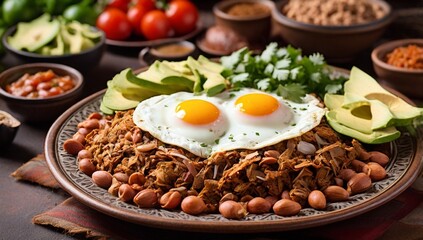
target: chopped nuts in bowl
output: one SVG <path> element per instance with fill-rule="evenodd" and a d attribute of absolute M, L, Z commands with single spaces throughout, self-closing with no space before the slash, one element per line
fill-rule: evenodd
<path fill-rule="evenodd" d="M 379 39 L 393 19 L 392 9 L 388 3 L 382 0 L 338 1 L 325 1 L 325 2 L 314 0 L 309 1 L 301 0 L 284 0 L 277 3 L 275 8 L 272 14 L 277 28 L 277 32 L 283 40 L 295 47 L 301 48 L 306 53 L 318 52 L 324 55 L 330 63 L 350 61 L 363 51 L 370 47 L 375 41 Z"/>

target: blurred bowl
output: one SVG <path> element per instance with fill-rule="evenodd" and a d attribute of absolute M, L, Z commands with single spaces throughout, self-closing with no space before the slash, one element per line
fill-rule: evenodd
<path fill-rule="evenodd" d="M 138 57 L 140 64 L 143 66 L 152 64 L 152 63 L 157 60 L 164 61 L 162 60 L 173 61 L 181 61 L 187 59 L 188 56 L 196 57 L 196 46 L 192 43 L 188 41 L 183 40 L 177 41 L 160 44 L 156 46 L 148 47 L 141 50 Z"/>
<path fill-rule="evenodd" d="M 84 80 L 80 72 L 71 67 L 59 64 L 47 63 L 34 63 L 30 64 L 25 64 L 10 68 L 4 71 L 0 74 L 0 95 L 5 101 L 9 109 L 14 112 L 21 121 L 30 122 L 49 122 L 54 120 L 69 107 L 77 101 L 78 101 L 82 92 Z M 6 86 L 22 77 L 25 73 L 34 74 L 41 71 L 46 71 L 50 69 L 53 70 L 57 75 L 62 76 L 68 75 L 74 80 L 74 87 L 68 91 L 55 96 L 40 98 L 30 98 L 13 95 L 5 90 Z"/>
<path fill-rule="evenodd" d="M 59 55 L 44 55 L 36 53 L 19 50 L 12 47 L 7 41 L 8 37 L 13 35 L 16 31 L 16 26 L 12 26 L 5 32 L 2 38 L 2 42 L 5 50 L 15 56 L 23 62 L 28 63 L 42 62 L 47 63 L 55 63 L 67 65 L 77 69 L 78 71 L 86 72 L 96 67 L 99 63 L 102 57 L 105 50 L 105 36 L 103 32 L 95 28 L 102 33 L 99 42 L 96 43 L 94 47 L 85 50 L 79 53 Z"/>
<path fill-rule="evenodd" d="M 387 2 L 380 0 L 369 0 L 372 2 L 380 5 L 386 13 L 383 17 L 367 23 L 348 25 L 318 25 L 301 22 L 285 16 L 282 12 L 283 7 L 290 1 L 285 0 L 276 3 L 274 10 L 272 13 L 278 33 L 285 42 L 303 50 L 304 54 L 309 54 L 318 52 L 324 55 L 325 59 L 332 63 L 337 62 L 347 62 L 352 60 L 363 51 L 371 47 L 373 43 L 380 38 L 388 26 L 392 21 L 394 17 L 391 7 Z"/>
<path fill-rule="evenodd" d="M 214 5 L 213 10 L 216 25 L 221 25 L 230 29 L 231 29 L 242 37 L 245 38 L 252 47 L 264 47 L 269 41 L 271 31 L 272 11 L 275 7 L 273 2 L 269 0 L 228 0 L 224 1 L 220 1 Z M 261 8 L 256 7 L 256 14 L 252 15 L 234 15 L 227 13 L 233 6 L 244 4 L 248 5 L 255 4 L 259 4 Z M 261 11 L 257 11 L 257 10 L 262 9 Z"/>
<path fill-rule="evenodd" d="M 0 144 L 1 146 L 8 145 L 12 143 L 21 124 L 21 123 L 10 114 L 7 112 L 0 110 Z"/>
<path fill-rule="evenodd" d="M 395 49 L 399 47 L 405 47 L 411 44 L 416 45 L 421 48 L 423 48 L 423 39 L 405 39 L 401 40 L 391 41 L 382 44 L 377 47 L 372 51 L 371 56 L 373 64 L 374 69 L 379 79 L 383 81 L 389 86 L 401 92 L 409 97 L 423 99 L 423 69 L 410 69 L 398 67 L 387 63 L 387 54 L 391 52 Z"/>

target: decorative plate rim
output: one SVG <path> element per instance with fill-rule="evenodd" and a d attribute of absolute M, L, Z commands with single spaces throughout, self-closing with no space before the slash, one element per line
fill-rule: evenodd
<path fill-rule="evenodd" d="M 244 220 L 226 220 L 218 214 L 206 214 L 198 216 L 192 216 L 179 211 L 170 211 L 162 209 L 141 209 L 131 204 L 133 207 L 121 207 L 123 203 L 103 189 L 96 186 L 89 186 L 76 182 L 77 174 L 84 174 L 77 170 L 71 174 L 67 170 L 66 161 L 75 163 L 73 167 L 77 169 L 75 157 L 65 153 L 59 144 L 72 135 L 64 133 L 65 128 L 73 124 L 76 132 L 76 115 L 83 114 L 83 110 L 94 111 L 98 109 L 100 100 L 106 89 L 104 89 L 80 101 L 61 115 L 53 124 L 47 134 L 45 142 L 45 149 L 47 163 L 52 173 L 64 190 L 81 202 L 89 207 L 116 218 L 142 225 L 159 228 L 184 231 L 232 233 L 268 232 L 294 230 L 313 227 L 343 220 L 362 214 L 382 205 L 393 199 L 409 187 L 416 180 L 423 163 L 423 129 L 418 129 L 416 136 L 412 136 L 408 133 L 403 134 L 400 139 L 390 144 L 390 150 L 393 154 L 395 160 L 390 163 L 394 168 L 398 161 L 406 161 L 405 169 L 389 183 L 387 188 L 377 190 L 373 193 L 358 194 L 359 198 L 364 197 L 363 201 L 354 199 L 347 201 L 347 207 L 336 209 L 336 205 L 329 211 L 318 211 L 306 207 L 309 211 L 316 211 L 313 216 L 302 214 L 305 209 L 301 210 L 300 215 L 292 217 L 280 217 L 272 213 L 261 215 L 250 215 Z M 400 144 L 411 145 L 411 151 L 405 160 L 398 160 L 398 154 L 403 154 L 399 151 L 404 146 Z M 97 195 L 88 192 L 88 188 L 98 188 Z M 107 202 L 104 198 L 115 198 L 117 202 Z M 83 117 L 88 117 L 87 112 Z M 261 217 L 257 221 L 256 217 Z M 375 183 L 385 181 L 386 179 Z"/>

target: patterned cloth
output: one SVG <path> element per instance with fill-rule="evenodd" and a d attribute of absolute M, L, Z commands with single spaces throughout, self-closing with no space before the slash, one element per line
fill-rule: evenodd
<path fill-rule="evenodd" d="M 388 203 L 373 210 L 354 218 L 318 227 L 284 232 L 248 234 L 218 234 L 183 232 L 146 227 L 123 221 L 100 213 L 80 203 L 75 199 L 71 197 L 59 205 L 47 211 L 34 216 L 33 221 L 36 224 L 55 227 L 62 232 L 64 231 L 68 234 L 82 236 L 87 238 L 102 239 L 169 239 L 175 236 L 184 236 L 184 239 L 244 239 L 259 240 L 288 239 L 330 239 L 355 240 L 380 239 L 384 240 L 399 239 L 423 239 L 423 177 L 422 173 L 413 186 Z M 29 181 L 48 187 L 55 188 L 59 186 L 49 171 L 43 155 L 38 155 L 11 174 L 18 180 Z"/>

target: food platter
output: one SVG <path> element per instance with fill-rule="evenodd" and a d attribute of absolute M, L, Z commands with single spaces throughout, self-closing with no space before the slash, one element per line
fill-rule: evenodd
<path fill-rule="evenodd" d="M 132 37 L 127 40 L 118 40 L 106 39 L 106 45 L 113 47 L 128 48 L 142 48 L 147 47 L 154 46 L 167 43 L 190 39 L 194 37 L 202 31 L 203 27 L 201 23 L 202 22 L 199 22 L 196 28 L 191 32 L 181 36 L 162 39 L 152 40 L 141 40 L 137 38 L 133 37 Z"/>
<path fill-rule="evenodd" d="M 202 232 L 240 233 L 255 232 L 266 232 L 294 230 L 322 225 L 343 220 L 362 214 L 386 203 L 394 198 L 410 186 L 417 177 L 421 168 L 423 155 L 423 132 L 421 127 L 414 136 L 408 132 L 404 132 L 400 138 L 391 143 L 377 146 L 379 150 L 387 152 L 391 159 L 390 164 L 386 167 L 388 175 L 384 180 L 374 183 L 372 188 L 365 193 L 352 196 L 348 201 L 328 204 L 327 210 L 316 210 L 309 208 L 303 208 L 298 215 L 290 217 L 282 217 L 271 213 L 258 215 L 252 214 L 247 215 L 243 220 L 229 220 L 218 214 L 205 214 L 197 216 L 189 215 L 180 211 L 172 211 L 160 209 L 143 209 L 131 204 L 120 201 L 105 190 L 92 183 L 91 178 L 78 170 L 77 158 L 69 154 L 63 149 L 63 143 L 76 132 L 77 124 L 86 118 L 90 113 L 99 111 L 100 104 L 105 90 L 94 94 L 79 102 L 60 116 L 51 127 L 46 137 L 45 148 L 46 157 L 49 168 L 64 190 L 84 204 L 99 211 L 122 220 L 142 225 L 168 229 Z"/>

